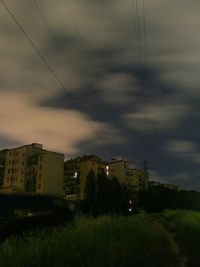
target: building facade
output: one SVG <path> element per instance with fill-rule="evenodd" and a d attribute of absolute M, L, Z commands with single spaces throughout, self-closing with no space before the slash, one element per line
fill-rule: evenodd
<path fill-rule="evenodd" d="M 3 185 L 4 176 L 5 166 L 6 152 L 7 150 L 5 149 L 3 150 L 1 150 L 0 153 L 0 187 L 4 186 Z"/>
<path fill-rule="evenodd" d="M 65 161 L 64 168 L 64 197 L 70 200 L 80 200 L 84 199 L 84 194 L 86 179 L 90 171 L 92 170 L 96 176 L 101 172 L 106 172 L 106 169 L 107 163 L 105 162 L 100 158 L 94 155 L 89 155 L 81 157 L 80 157 L 73 159 L 72 159 Z"/>
<path fill-rule="evenodd" d="M 6 150 L 4 157 L 4 164 L 3 185 L 1 191 L 9 192 L 7 191 L 13 192 L 13 189 L 16 189 L 22 192 L 27 193 L 49 194 L 62 196 L 63 174 L 64 155 L 62 154 L 49 151 L 43 149 L 41 144 L 34 143 L 32 144 L 23 146 L 11 149 Z M 0 154 L 4 152 L 1 151 Z"/>
<path fill-rule="evenodd" d="M 92 170 L 96 177 L 99 173 L 104 172 L 107 176 L 109 180 L 113 177 L 116 177 L 121 185 L 126 187 L 129 192 L 136 192 L 147 189 L 148 180 L 146 179 L 143 171 L 132 167 L 130 163 L 126 160 L 120 160 L 114 159 L 108 162 L 105 161 L 98 157 L 94 155 L 90 155 L 88 156 L 80 157 L 72 159 L 65 161 L 64 166 L 64 197 L 69 200 L 84 200 L 84 193 L 86 181 L 88 175 Z"/>
<path fill-rule="evenodd" d="M 109 162 L 108 167 L 107 174 L 109 174 L 109 177 L 113 177 L 112 176 L 116 177 L 121 185 L 125 185 L 129 192 L 136 192 L 142 190 L 142 184 L 143 172 L 140 170 L 135 169 L 137 168 L 132 167 L 130 162 L 126 160 L 120 159 L 121 160 L 115 159 L 113 159 Z"/>

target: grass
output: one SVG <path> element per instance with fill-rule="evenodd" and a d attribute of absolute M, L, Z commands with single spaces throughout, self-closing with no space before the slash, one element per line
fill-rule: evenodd
<path fill-rule="evenodd" d="M 186 211 L 174 211 L 168 210 L 163 213 L 164 223 L 169 230 L 173 233 L 174 233 L 176 239 L 180 246 L 182 255 L 186 256 L 187 260 L 187 266 L 191 267 L 195 267 L 200 266 L 200 216 L 200 212 Z"/>
<path fill-rule="evenodd" d="M 34 266 L 41 267 L 95 267 L 157 267 L 180 267 L 181 263 L 179 261 L 177 249 L 171 237 L 165 229 L 150 216 L 146 215 L 141 216 L 119 217 L 112 217 L 105 216 L 95 219 L 93 218 L 79 217 L 73 225 L 69 225 L 61 228 L 55 228 L 52 232 L 36 231 L 28 234 L 19 239 L 15 238 L 10 238 L 0 245 L 0 267 L 30 267 Z"/>

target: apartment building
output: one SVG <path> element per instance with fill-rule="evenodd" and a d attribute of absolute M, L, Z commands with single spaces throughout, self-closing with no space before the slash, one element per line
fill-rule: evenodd
<path fill-rule="evenodd" d="M 121 185 L 125 185 L 129 191 L 134 192 L 140 191 L 142 190 L 146 190 L 147 188 L 148 181 L 145 177 L 144 172 L 133 167 L 129 161 L 122 159 L 110 159 L 112 160 L 108 163 L 107 170 L 107 175 L 110 177 L 115 176 L 118 180 Z"/>
<path fill-rule="evenodd" d="M 97 156 L 92 155 L 85 156 L 76 158 L 65 161 L 64 166 L 64 197 L 69 200 L 80 200 L 84 199 L 84 192 L 86 180 L 88 174 L 92 170 L 96 177 L 100 172 L 104 172 L 110 180 L 113 176 L 116 177 L 121 185 L 125 185 L 130 192 L 137 192 L 142 190 L 146 190 L 147 188 L 148 181 L 144 174 L 144 172 L 133 167 L 129 161 L 121 159 L 112 159 L 111 161 L 107 162 L 103 160 Z"/>
<path fill-rule="evenodd" d="M 5 163 L 6 151 L 7 151 L 5 148 L 4 150 L 0 150 L 0 187 L 4 186 L 3 185 L 4 172 L 5 168 Z"/>
<path fill-rule="evenodd" d="M 98 173 L 102 172 L 106 172 L 106 169 L 107 163 L 100 158 L 94 155 L 87 155 L 85 156 L 76 158 L 65 161 L 64 168 L 64 197 L 70 200 L 80 200 L 84 199 L 84 192 L 86 180 L 87 176 L 92 169 L 96 177 Z"/>
<path fill-rule="evenodd" d="M 11 149 L 7 149 L 6 151 L 0 151 L 0 155 L 4 155 L 2 162 L 3 162 L 3 185 L 0 192 L 12 192 L 18 190 L 19 192 L 34 193 L 42 194 L 55 195 L 61 196 L 63 187 L 63 177 L 64 173 L 63 169 L 64 159 L 64 155 L 59 153 L 48 151 L 43 149 L 41 144 L 34 143 L 32 144 L 23 146 Z"/>

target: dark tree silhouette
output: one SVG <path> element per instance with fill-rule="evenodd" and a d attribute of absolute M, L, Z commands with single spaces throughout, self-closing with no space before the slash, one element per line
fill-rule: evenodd
<path fill-rule="evenodd" d="M 94 214 L 96 209 L 96 180 L 95 175 L 93 170 L 91 170 L 87 176 L 86 179 L 85 192 L 84 209 L 87 213 Z"/>

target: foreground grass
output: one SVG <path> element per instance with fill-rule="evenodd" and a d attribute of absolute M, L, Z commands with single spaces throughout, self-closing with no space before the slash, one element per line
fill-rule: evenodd
<path fill-rule="evenodd" d="M 97 219 L 80 217 L 73 226 L 67 226 L 62 228 L 58 228 L 49 234 L 40 231 L 32 233 L 20 239 L 12 238 L 4 242 L 0 247 L 0 266 L 3 267 L 47 266 L 66 267 L 82 267 L 80 266 L 89 267 L 124 267 L 134 266 L 139 267 L 180 267 L 181 265 L 178 259 L 176 247 L 169 235 L 161 225 L 154 222 L 150 216 L 141 215 L 143 216 L 121 217 L 112 218 L 110 217 L 101 217 Z"/>
<path fill-rule="evenodd" d="M 200 266 L 200 216 L 200 212 L 184 211 L 171 211 L 168 210 L 163 213 L 164 223 L 169 230 L 175 234 L 175 237 L 178 242 L 181 249 L 182 255 L 186 256 L 187 260 L 187 266 L 192 267 L 196 267 Z"/>

